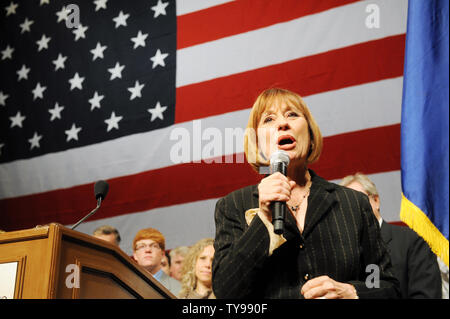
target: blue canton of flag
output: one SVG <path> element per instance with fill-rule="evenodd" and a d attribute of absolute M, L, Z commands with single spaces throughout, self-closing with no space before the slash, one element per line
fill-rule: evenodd
<path fill-rule="evenodd" d="M 175 103 L 176 32 L 175 3 L 158 1 L 153 5 L 146 1 L 118 1 L 110 0 L 82 1 L 1 1 L 2 16 L 0 43 L 0 162 L 5 163 L 101 142 L 132 134 L 148 131 L 172 125 L 174 121 Z"/>

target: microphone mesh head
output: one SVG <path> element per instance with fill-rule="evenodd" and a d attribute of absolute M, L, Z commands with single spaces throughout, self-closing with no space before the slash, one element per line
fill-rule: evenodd
<path fill-rule="evenodd" d="M 270 163 L 271 167 L 275 164 L 280 162 L 285 164 L 286 168 L 288 166 L 290 161 L 288 153 L 282 150 L 277 150 L 271 155 L 270 159 Z"/>
<path fill-rule="evenodd" d="M 94 186 L 94 191 L 96 199 L 97 199 L 100 197 L 104 200 L 109 190 L 109 185 L 106 181 L 100 180 L 101 181 L 97 181 Z"/>

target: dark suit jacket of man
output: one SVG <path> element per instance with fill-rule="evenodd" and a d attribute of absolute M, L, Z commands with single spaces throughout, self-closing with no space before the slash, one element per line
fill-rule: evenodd
<path fill-rule="evenodd" d="M 442 298 L 442 284 L 440 272 L 436 256 L 431 250 L 428 244 L 414 231 L 407 227 L 393 225 L 383 221 L 381 227 L 381 234 L 383 239 L 387 245 L 390 254 L 394 272 L 400 283 L 402 298 Z"/>
<path fill-rule="evenodd" d="M 249 186 L 231 193 L 217 202 L 215 216 L 216 223 L 215 256 L 213 263 L 213 290 L 217 298 L 302 298 L 300 291 L 305 281 L 325 274 L 338 282 L 346 282 L 354 285 L 360 298 L 400 298 L 399 282 L 393 275 L 389 255 L 380 235 L 380 230 L 367 197 L 361 193 L 326 181 L 310 170 L 312 180 L 304 229 L 301 235 L 292 214 L 287 211 L 284 236 L 287 240 L 268 257 L 270 239 L 268 231 L 261 219 L 256 215 L 248 226 L 244 216 L 247 210 L 259 207 L 257 185 Z M 366 272 L 366 266 L 376 264 L 379 270 L 379 279 L 373 269 Z M 368 286 L 365 282 L 371 274 L 376 279 L 372 281 L 370 277 Z"/>

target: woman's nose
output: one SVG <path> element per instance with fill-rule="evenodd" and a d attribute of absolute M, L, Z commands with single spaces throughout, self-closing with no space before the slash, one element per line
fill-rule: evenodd
<path fill-rule="evenodd" d="M 284 117 L 279 117 L 278 120 L 277 126 L 278 130 L 285 130 L 289 128 L 289 125 L 287 121 Z"/>

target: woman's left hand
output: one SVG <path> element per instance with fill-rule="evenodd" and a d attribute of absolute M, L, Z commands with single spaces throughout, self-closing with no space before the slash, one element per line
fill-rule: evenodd
<path fill-rule="evenodd" d="M 357 299 L 358 297 L 355 289 L 353 285 L 345 283 L 338 282 L 332 279 L 327 276 L 321 276 L 312 279 L 306 282 L 301 289 L 301 293 L 305 299 Z"/>

